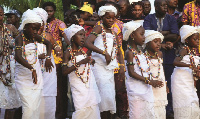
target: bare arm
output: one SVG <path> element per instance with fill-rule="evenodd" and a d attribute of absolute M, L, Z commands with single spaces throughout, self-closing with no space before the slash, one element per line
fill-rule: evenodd
<path fill-rule="evenodd" d="M 179 56 L 175 58 L 174 62 L 173 63 L 174 66 L 183 67 L 188 67 L 191 65 L 189 64 L 188 64 L 181 62 L 183 56 L 184 57 L 187 53 L 188 52 L 184 49 L 181 49 L 179 53 Z"/>

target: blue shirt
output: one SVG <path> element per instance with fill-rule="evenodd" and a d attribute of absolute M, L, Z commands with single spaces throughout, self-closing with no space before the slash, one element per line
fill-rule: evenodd
<path fill-rule="evenodd" d="M 169 31 L 173 34 L 179 34 L 179 31 L 177 22 L 175 18 L 175 17 L 172 16 L 168 14 L 166 14 L 164 18 L 161 19 L 161 22 L 163 23 L 158 23 L 158 21 L 155 15 L 156 14 L 150 14 L 146 16 L 144 20 L 143 26 L 145 30 L 149 30 L 162 31 Z"/>

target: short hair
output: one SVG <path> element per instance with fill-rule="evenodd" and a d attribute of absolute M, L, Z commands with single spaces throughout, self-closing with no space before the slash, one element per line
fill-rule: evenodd
<path fill-rule="evenodd" d="M 158 4 L 159 5 L 162 1 L 167 1 L 165 0 L 155 0 L 154 3 L 155 8 Z"/>
<path fill-rule="evenodd" d="M 0 9 L 1 7 L 4 12 L 4 10 L 3 5 L 2 7 L 0 4 Z"/>
<path fill-rule="evenodd" d="M 56 10 L 56 5 L 52 2 L 45 2 L 42 7 L 44 9 L 46 8 L 44 7 L 51 6 L 52 6 L 55 12 Z"/>
<path fill-rule="evenodd" d="M 132 2 L 131 5 L 132 9 L 133 8 L 137 5 L 140 5 L 143 9 L 144 7 L 144 3 L 141 1 L 137 2 Z"/>

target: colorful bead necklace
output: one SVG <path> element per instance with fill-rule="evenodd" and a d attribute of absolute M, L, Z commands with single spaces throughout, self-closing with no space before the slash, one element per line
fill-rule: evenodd
<path fill-rule="evenodd" d="M 78 78 L 80 78 L 82 82 L 86 84 L 87 88 L 88 87 L 87 83 L 88 83 L 90 72 L 90 65 L 88 62 L 87 64 L 86 63 L 83 71 L 81 74 L 78 70 L 78 67 L 76 67 L 75 74 L 76 74 Z M 70 53 L 71 57 L 71 61 L 74 66 L 76 65 L 76 61 L 75 52 L 73 52 L 71 45 L 68 46 L 68 50 Z M 80 75 L 83 75 L 85 73 L 87 65 L 89 65 L 88 66 L 87 73 L 87 79 L 85 82 L 84 79 L 82 78 L 85 78 Z M 82 48 L 83 47 L 79 47 L 79 50 L 76 51 L 81 51 L 81 52 L 84 56 L 88 56 L 87 55 Z"/>
<path fill-rule="evenodd" d="M 117 56 L 117 51 L 118 53 L 117 46 L 117 42 L 116 37 L 113 30 L 111 30 L 112 36 L 113 34 L 113 40 L 114 38 L 113 43 L 113 47 L 111 53 L 112 60 L 114 60 Z M 100 25 L 102 29 L 103 45 L 104 44 L 105 51 L 107 51 L 107 47 L 106 36 L 106 32 L 104 28 L 103 24 L 100 24 Z M 113 56 L 113 52 L 115 49 L 115 55 L 116 56 L 112 57 Z"/>
<path fill-rule="evenodd" d="M 160 76 L 161 62 L 161 58 L 159 58 L 157 51 L 153 57 L 147 52 L 149 51 L 145 51 L 145 55 L 149 58 L 150 62 L 155 66 L 151 61 L 150 59 L 154 57 L 157 57 L 158 61 L 158 75 L 157 76 L 153 76 L 153 75 L 150 71 L 150 75 L 154 78 L 159 78 Z"/>
<path fill-rule="evenodd" d="M 128 49 L 131 50 L 134 56 L 138 66 L 141 71 L 142 76 L 143 76 L 143 72 L 147 72 L 150 76 L 149 71 L 150 73 L 150 67 L 148 57 L 145 55 L 148 66 L 147 70 L 144 70 L 141 66 L 139 59 L 137 55 L 138 55 L 138 52 L 135 50 L 129 45 L 127 45 Z M 142 54 L 144 54 L 140 52 L 142 51 L 138 51 Z"/>
<path fill-rule="evenodd" d="M 26 61 L 28 62 L 27 57 L 26 59 L 25 46 L 25 41 L 26 39 L 23 33 L 20 35 L 22 35 L 23 41 L 23 53 Z M 31 65 L 36 63 L 37 61 L 37 45 L 36 41 L 33 40 L 33 41 L 35 45 L 35 57 L 34 55 L 35 59 L 35 62 L 31 64 Z"/>

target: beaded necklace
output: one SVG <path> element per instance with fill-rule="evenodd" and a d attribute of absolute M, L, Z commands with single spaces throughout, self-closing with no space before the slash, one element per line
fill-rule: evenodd
<path fill-rule="evenodd" d="M 150 73 L 150 67 L 148 57 L 144 54 L 146 58 L 146 59 L 148 66 L 147 70 L 144 70 L 141 66 L 139 59 L 137 55 L 138 55 L 138 52 L 135 50 L 129 45 L 127 45 L 128 49 L 132 51 L 133 54 L 138 66 L 141 71 L 142 76 L 143 76 L 143 72 L 147 72 L 150 76 L 149 71 Z M 140 53 L 142 52 L 140 51 L 139 50 L 140 54 L 142 54 L 144 53 Z"/>
<path fill-rule="evenodd" d="M 88 87 L 88 83 L 87 85 L 89 79 L 90 69 L 90 64 L 89 63 L 85 64 L 85 65 L 84 69 L 82 73 L 79 72 L 77 67 L 76 66 L 75 74 L 76 74 L 78 78 L 80 78 L 82 82 L 86 84 L 86 87 Z M 75 52 L 73 52 L 71 45 L 68 46 L 68 50 L 70 53 L 71 57 L 71 61 L 74 66 L 75 66 L 76 62 Z M 84 77 L 80 75 L 83 75 L 85 73 L 87 65 L 88 65 L 87 74 L 87 79 L 88 80 L 84 81 Z M 82 51 L 81 52 L 84 56 L 88 56 L 87 55 L 82 48 L 81 46 L 78 51 Z"/>
<path fill-rule="evenodd" d="M 41 69 L 42 73 L 45 72 L 44 61 L 43 59 L 39 60 L 41 61 Z M 42 37 L 46 38 L 46 35 L 45 30 L 41 35 Z M 44 48 L 43 47 L 43 49 L 44 49 Z M 44 51 L 43 50 L 43 52 L 44 52 Z"/>
<path fill-rule="evenodd" d="M 112 29 L 111 32 L 113 36 L 113 47 L 111 53 L 112 60 L 114 60 L 117 56 L 117 51 L 118 53 L 117 46 L 117 42 L 116 37 Z M 105 51 L 107 51 L 107 47 L 106 36 L 106 32 L 104 28 L 103 24 L 100 24 L 100 25 L 102 29 L 103 45 L 104 44 Z M 114 48 L 115 50 L 115 56 L 113 57 L 112 58 L 113 54 Z"/>
<path fill-rule="evenodd" d="M 161 67 L 160 69 L 161 65 L 161 57 L 160 59 L 157 52 L 156 52 L 153 57 L 147 52 L 149 51 L 145 51 L 145 55 L 149 58 L 150 62 L 155 66 L 151 61 L 150 59 L 156 56 L 158 60 L 158 75 L 157 76 L 153 76 L 152 72 L 150 72 L 150 75 L 154 78 L 159 78 L 160 74 L 160 71 Z"/>
<path fill-rule="evenodd" d="M 26 61 L 28 62 L 27 57 L 26 59 L 25 46 L 25 41 L 26 39 L 23 33 L 20 35 L 22 35 L 23 41 L 23 53 Z M 33 41 L 35 45 L 35 57 L 34 55 L 35 59 L 35 62 L 30 65 L 32 65 L 36 63 L 37 61 L 37 46 L 36 41 L 33 40 Z"/>

